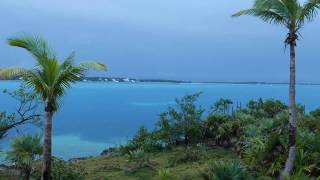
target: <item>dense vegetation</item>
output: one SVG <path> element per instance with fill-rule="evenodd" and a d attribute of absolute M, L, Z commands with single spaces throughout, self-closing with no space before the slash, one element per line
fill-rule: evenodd
<path fill-rule="evenodd" d="M 202 154 L 199 152 L 190 152 L 190 147 L 198 147 L 197 150 L 204 148 L 227 148 L 238 154 L 241 159 L 242 165 L 248 169 L 253 177 L 263 175 L 273 177 L 277 177 L 281 171 L 281 168 L 285 162 L 288 149 L 288 109 L 287 105 L 277 100 L 272 99 L 264 100 L 253 100 L 248 103 L 247 107 L 233 111 L 229 111 L 233 103 L 231 100 L 223 99 L 215 102 L 207 118 L 203 118 L 204 109 L 196 105 L 197 97 L 201 94 L 197 93 L 176 100 L 176 107 L 169 107 L 167 112 L 162 113 L 154 131 L 149 131 L 142 126 L 138 132 L 128 145 L 120 147 L 120 153 L 131 155 L 150 152 L 166 150 L 178 145 L 182 145 L 186 148 L 185 152 L 181 156 L 177 156 L 177 162 L 184 162 L 197 160 L 197 155 Z M 294 176 L 313 177 L 320 177 L 320 110 L 311 111 L 310 113 L 306 113 L 303 106 L 298 105 L 297 158 L 295 162 Z"/>
<path fill-rule="evenodd" d="M 278 176 L 286 159 L 288 136 L 288 109 L 287 105 L 277 100 L 271 99 L 265 100 L 261 99 L 249 101 L 245 108 L 234 108 L 232 100 L 226 99 L 221 99 L 214 103 L 209 111 L 205 111 L 202 107 L 197 105 L 197 100 L 201 93 L 196 94 L 188 95 L 176 100 L 176 105 L 168 107 L 168 110 L 160 114 L 159 119 L 153 131 L 141 127 L 136 134 L 128 143 L 117 148 L 112 148 L 100 157 L 71 162 L 55 159 L 53 163 L 52 175 L 53 179 L 152 179 L 204 179 L 241 179 L 274 178 Z M 320 177 L 320 109 L 306 113 L 303 106 L 298 105 L 298 121 L 297 154 L 294 172 L 291 179 L 311 179 Z M 35 162 L 32 170 L 31 177 L 39 178 L 39 163 Z M 28 160 L 40 160 L 33 158 L 35 153 L 26 153 Z M 15 160 L 11 158 L 15 168 L 23 170 Z"/>
<path fill-rule="evenodd" d="M 289 91 L 289 105 L 288 109 L 289 111 L 288 115 L 289 119 L 288 144 L 289 147 L 287 159 L 282 174 L 281 172 L 280 180 L 283 180 L 286 176 L 291 174 L 293 170 L 296 158 L 299 153 L 297 150 L 297 136 L 300 136 L 297 133 L 297 120 L 298 116 L 296 106 L 296 49 L 297 43 L 301 34 L 300 30 L 304 27 L 306 23 L 314 20 L 318 13 L 317 11 L 320 7 L 320 0 L 311 0 L 305 1 L 302 5 L 299 0 L 255 0 L 253 5 L 251 8 L 240 11 L 232 16 L 235 17 L 246 15 L 256 17 L 267 23 L 279 25 L 285 28 L 287 31 L 286 37 L 284 43 L 286 47 L 289 46 L 290 54 L 290 60 Z"/>

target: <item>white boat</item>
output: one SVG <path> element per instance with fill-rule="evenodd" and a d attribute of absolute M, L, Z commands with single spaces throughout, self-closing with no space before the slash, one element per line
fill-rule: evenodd
<path fill-rule="evenodd" d="M 118 80 L 114 79 L 112 79 L 112 82 L 120 82 Z"/>

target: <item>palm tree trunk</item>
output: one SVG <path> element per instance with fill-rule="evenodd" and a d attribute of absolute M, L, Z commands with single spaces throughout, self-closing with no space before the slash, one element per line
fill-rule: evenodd
<path fill-rule="evenodd" d="M 42 178 L 40 179 L 45 180 L 50 180 L 51 178 L 51 163 L 52 149 L 51 151 L 52 143 L 52 139 L 51 141 L 52 135 L 52 120 L 53 112 L 50 108 L 49 111 L 46 107 L 47 114 L 46 112 L 47 119 L 45 127 L 45 135 L 44 140 L 43 153 L 44 157 L 43 161 Z"/>
<path fill-rule="evenodd" d="M 30 180 L 31 168 L 28 168 L 24 173 L 24 175 L 23 180 Z"/>
<path fill-rule="evenodd" d="M 295 72 L 295 41 L 290 43 L 290 77 L 289 98 L 289 151 L 288 158 L 287 158 L 284 170 L 283 169 L 282 179 L 285 177 L 283 177 L 284 175 L 288 175 L 292 172 L 294 165 L 295 158 L 296 152 L 296 140 L 297 120 L 296 104 L 295 97 L 295 85 L 296 81 Z"/>

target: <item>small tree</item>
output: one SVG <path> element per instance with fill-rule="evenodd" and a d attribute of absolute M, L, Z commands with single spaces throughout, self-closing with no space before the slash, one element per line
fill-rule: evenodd
<path fill-rule="evenodd" d="M 130 142 L 130 143 L 129 147 L 131 145 L 133 149 L 143 149 L 144 151 L 148 152 L 160 149 L 160 144 L 158 143 L 154 133 L 149 131 L 143 126 L 141 127 L 140 127 L 137 133 Z"/>
<path fill-rule="evenodd" d="M 161 144 L 166 146 L 174 143 L 176 139 L 177 139 L 176 134 L 172 125 L 172 124 L 168 118 L 168 112 L 164 112 L 159 115 L 159 120 L 156 124 L 156 135 L 158 139 L 159 139 Z"/>
<path fill-rule="evenodd" d="M 202 125 L 201 123 L 201 119 L 204 109 L 196 105 L 196 102 L 201 93 L 194 93 L 196 94 L 186 95 L 180 99 L 176 99 L 176 107 L 169 107 L 168 112 L 162 113 L 160 117 L 160 121 L 158 123 L 158 128 L 159 126 L 158 132 L 162 132 L 165 137 L 165 141 L 171 142 L 172 141 L 178 142 L 183 140 L 185 144 L 189 144 L 190 142 L 194 141 L 201 136 L 201 129 Z M 171 135 L 167 134 L 171 132 Z"/>
<path fill-rule="evenodd" d="M 36 125 L 40 124 L 40 119 L 41 115 L 38 110 L 39 110 L 38 106 L 40 101 L 38 96 L 33 92 L 29 92 L 25 86 L 21 85 L 18 90 L 11 92 L 7 90 L 4 90 L 4 94 L 5 93 L 11 96 L 11 97 L 19 102 L 19 104 L 17 108 L 15 113 L 0 112 L 0 140 L 5 137 L 8 132 L 12 129 L 25 124 L 29 123 L 36 124 Z"/>
<path fill-rule="evenodd" d="M 24 136 L 18 137 L 14 140 L 11 146 L 11 150 L 6 153 L 6 159 L 13 164 L 16 168 L 20 170 L 22 179 L 26 180 L 30 180 L 29 179 L 32 169 L 34 161 L 42 154 L 42 145 L 40 136 L 33 136 L 27 135 L 29 136 Z"/>
<path fill-rule="evenodd" d="M 229 114 L 230 112 L 231 106 L 233 105 L 233 101 L 229 99 L 226 99 L 222 98 L 220 99 L 214 103 L 212 107 L 211 108 L 212 113 L 218 113 Z"/>

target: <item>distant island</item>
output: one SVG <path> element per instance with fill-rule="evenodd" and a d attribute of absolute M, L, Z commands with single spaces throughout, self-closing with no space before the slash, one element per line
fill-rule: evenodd
<path fill-rule="evenodd" d="M 286 85 L 290 83 L 286 82 L 266 82 L 260 81 L 262 82 L 256 81 L 188 81 L 182 80 L 162 79 L 140 79 L 136 78 L 120 77 L 102 77 L 97 76 L 93 77 L 82 77 L 80 81 L 85 82 L 101 82 L 122 83 L 137 83 L 141 82 L 160 83 L 209 83 L 207 84 L 212 83 L 220 84 L 218 83 L 225 84 L 259 84 L 264 85 L 262 84 L 278 85 L 282 85 L 280 84 Z M 302 82 L 297 82 L 298 85 L 320 85 L 320 83 Z M 1 79 L 0 77 L 0 80 L 21 80 L 21 77 L 13 77 L 15 78 L 5 79 Z"/>

